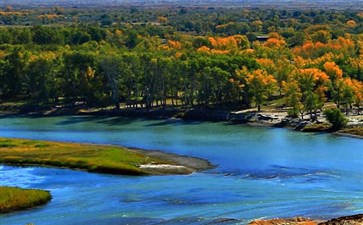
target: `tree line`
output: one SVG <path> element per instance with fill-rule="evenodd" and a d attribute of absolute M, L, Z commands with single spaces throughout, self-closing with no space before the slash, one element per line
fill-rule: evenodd
<path fill-rule="evenodd" d="M 325 24 L 309 25 L 292 32 L 292 36 L 287 37 L 283 28 L 280 32 L 272 30 L 261 38 L 257 36 L 253 39 L 246 34 L 221 34 L 217 32 L 201 35 L 176 31 L 176 27 L 155 25 L 131 25 L 127 27 L 104 27 L 91 24 L 80 26 L 43 26 L 21 27 L 0 27 L 0 93 L 1 101 L 23 99 L 39 104 L 49 104 L 53 105 L 81 101 L 91 107 L 103 107 L 112 104 L 118 109 L 123 102 L 127 107 L 179 106 L 190 107 L 208 107 L 225 104 L 231 104 L 243 107 L 255 106 L 260 110 L 266 102 L 279 100 L 281 106 L 288 107 L 290 115 L 301 116 L 307 113 L 314 115 L 319 112 L 327 101 L 331 101 L 347 112 L 359 112 L 363 102 L 363 34 L 355 34 L 355 27 L 360 26 L 352 20 L 344 22 L 346 30 L 340 35 L 333 34 L 331 26 Z M 271 21 L 269 16 L 267 21 L 249 22 L 250 26 L 261 26 Z M 279 12 L 279 15 L 296 16 L 291 12 Z M 160 23 L 169 23 L 165 16 L 159 19 Z M 188 12 L 178 12 L 182 15 Z"/>

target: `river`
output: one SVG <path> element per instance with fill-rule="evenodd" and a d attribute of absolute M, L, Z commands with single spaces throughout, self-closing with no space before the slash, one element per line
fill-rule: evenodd
<path fill-rule="evenodd" d="M 207 159 L 217 167 L 211 170 L 189 175 L 137 177 L 109 175 L 51 168 L 0 166 L 1 185 L 8 185 L 29 188 L 39 188 L 51 191 L 53 198 L 47 205 L 21 212 L 0 215 L 0 224 L 17 225 L 32 223 L 36 225 L 49 224 L 62 225 L 71 224 L 207 224 L 212 221 L 221 222 L 225 218 L 239 219 L 235 221 L 226 221 L 222 224 L 245 224 L 253 219 L 262 218 L 301 216 L 324 219 L 363 212 L 363 140 L 327 134 L 305 133 L 276 128 L 249 127 L 244 125 L 232 125 L 227 123 L 193 122 L 174 120 L 159 120 L 131 119 L 115 117 L 64 116 L 60 117 L 4 117 L 0 119 L 1 130 L 0 136 L 60 141 L 111 144 L 148 149 L 158 150 Z"/>

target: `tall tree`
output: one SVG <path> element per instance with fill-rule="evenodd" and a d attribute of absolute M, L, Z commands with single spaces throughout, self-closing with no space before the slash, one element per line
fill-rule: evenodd
<path fill-rule="evenodd" d="M 273 76 L 269 74 L 264 70 L 258 69 L 259 70 L 255 70 L 248 74 L 246 78 L 246 82 L 249 87 L 250 93 L 256 104 L 259 112 L 260 110 L 261 112 L 261 106 L 263 103 L 273 91 L 275 87 L 276 81 L 276 80 Z"/>

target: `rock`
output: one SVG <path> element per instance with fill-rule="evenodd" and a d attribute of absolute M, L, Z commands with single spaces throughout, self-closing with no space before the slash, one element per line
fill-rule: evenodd
<path fill-rule="evenodd" d="M 329 220 L 325 222 L 320 223 L 317 225 L 363 225 L 363 214 L 356 214 L 358 215 L 347 216 L 336 218 Z"/>
<path fill-rule="evenodd" d="M 316 225 L 318 224 L 314 221 L 308 218 L 298 217 L 294 217 L 296 218 L 280 219 L 261 220 L 255 220 L 248 224 L 250 225 Z"/>
<path fill-rule="evenodd" d="M 314 221 L 314 220 L 307 218 L 299 217 L 284 219 L 277 218 L 279 219 L 260 220 L 256 220 L 249 223 L 249 225 L 363 225 L 363 214 L 356 214 L 358 215 L 347 216 L 336 218 L 323 222 Z"/>

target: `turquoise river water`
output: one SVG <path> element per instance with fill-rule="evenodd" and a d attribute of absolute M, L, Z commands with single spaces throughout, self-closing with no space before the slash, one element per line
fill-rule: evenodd
<path fill-rule="evenodd" d="M 29 188 L 39 188 L 51 191 L 53 198 L 48 204 L 30 210 L 0 215 L 0 225 L 18 225 L 30 223 L 37 225 L 101 224 L 208 224 L 212 222 L 220 224 L 246 224 L 253 219 L 262 218 L 301 216 L 323 219 L 363 212 L 363 140 L 326 134 L 318 134 L 294 132 L 286 129 L 250 127 L 242 125 L 232 125 L 227 123 L 189 122 L 177 120 L 152 120 L 111 117 L 66 116 L 41 118 L 31 117 L 0 117 L 0 136 L 61 141 L 111 144 L 148 149 L 155 149 L 185 155 L 200 157 L 208 160 L 218 167 L 214 169 L 189 175 L 136 177 L 99 174 L 64 169 L 29 167 L 15 167 L 0 165 L 1 184 Z M 224 220 L 229 218 L 237 220 Z"/>

